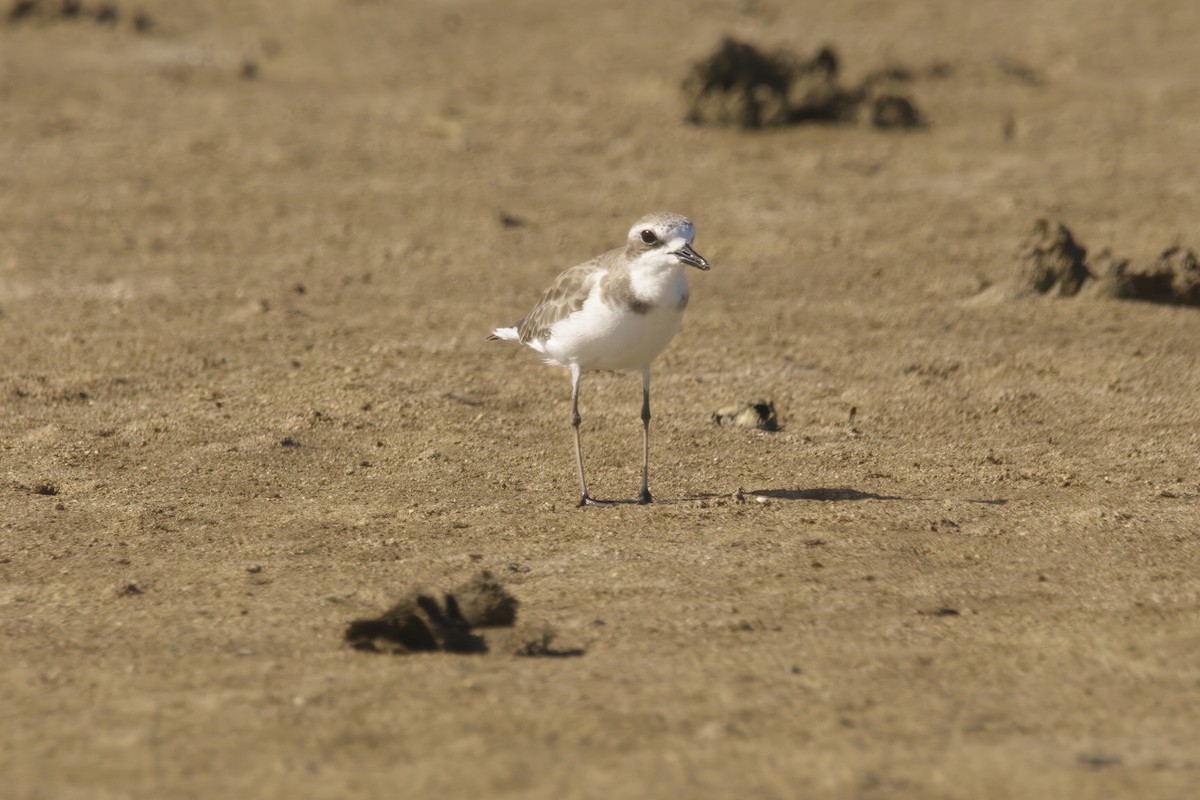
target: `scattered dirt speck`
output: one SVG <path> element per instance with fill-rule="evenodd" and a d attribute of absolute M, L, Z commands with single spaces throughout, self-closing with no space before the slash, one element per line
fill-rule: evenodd
<path fill-rule="evenodd" d="M 1118 755 L 1106 753 L 1081 753 L 1077 755 L 1077 762 L 1092 769 L 1098 770 L 1120 765 L 1123 759 Z"/>
<path fill-rule="evenodd" d="M 878 97 L 873 101 L 871 109 L 871 122 L 875 127 L 884 129 L 895 128 L 913 128 L 922 126 L 922 118 L 912 101 L 906 97 L 888 94 Z"/>
<path fill-rule="evenodd" d="M 502 210 L 497 213 L 497 220 L 502 227 L 509 229 L 522 227 L 526 225 L 527 221 L 523 218 L 514 214 L 509 213 Z"/>

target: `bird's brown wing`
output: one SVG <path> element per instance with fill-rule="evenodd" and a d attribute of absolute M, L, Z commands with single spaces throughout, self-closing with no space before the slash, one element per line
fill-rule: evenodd
<path fill-rule="evenodd" d="M 581 309 L 594 283 L 604 273 L 604 256 L 566 270 L 558 276 L 531 311 L 515 325 L 521 344 L 547 338 L 554 323 Z"/>

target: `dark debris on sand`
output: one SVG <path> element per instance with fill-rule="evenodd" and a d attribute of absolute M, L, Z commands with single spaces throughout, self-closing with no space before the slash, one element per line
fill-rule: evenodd
<path fill-rule="evenodd" d="M 688 108 L 685 119 L 696 125 L 731 125 L 749 129 L 810 123 L 850 123 L 862 120 L 883 129 L 922 127 L 925 120 L 911 99 L 898 92 L 896 86 L 916 79 L 917 72 L 901 65 L 872 71 L 857 86 L 845 86 L 839 81 L 840 60 L 834 48 L 822 47 L 809 59 L 784 49 L 771 54 L 727 36 L 713 54 L 695 63 L 682 84 Z M 949 69 L 943 64 L 926 71 L 932 77 L 943 77 Z"/>
<path fill-rule="evenodd" d="M 442 595 L 434 591 L 414 590 L 403 597 L 393 606 L 376 618 L 354 620 L 345 631 L 345 639 L 355 648 L 375 652 L 408 653 L 443 650 L 458 653 L 481 653 L 487 651 L 486 641 L 482 637 L 472 633 L 470 625 L 464 618 L 453 594 Z"/>
<path fill-rule="evenodd" d="M 1061 223 L 1039 219 L 1022 247 L 1021 254 L 1022 266 L 1017 281 L 1018 295 L 1031 293 L 1067 297 L 1078 295 L 1085 289 L 1096 295 L 1158 303 L 1200 307 L 1200 261 L 1192 249 L 1176 245 L 1167 248 L 1150 264 L 1136 265 L 1129 259 L 1119 258 L 1106 248 L 1089 261 L 1086 248 L 1079 244 L 1069 229 Z"/>
<path fill-rule="evenodd" d="M 720 408 L 712 414 L 711 418 L 714 423 L 720 426 L 749 428 L 772 432 L 778 431 L 779 427 L 777 415 L 773 402 L 760 399 L 747 402 L 734 404 Z"/>
<path fill-rule="evenodd" d="M 1153 263 L 1139 267 L 1132 267 L 1128 259 L 1117 259 L 1105 250 L 1097 260 L 1095 276 L 1101 291 L 1113 297 L 1200 307 L 1200 264 L 1194 251 L 1180 246 L 1172 246 L 1163 251 Z"/>
<path fill-rule="evenodd" d="M 11 24 L 40 18 L 47 21 L 84 20 L 90 19 L 106 26 L 116 26 L 122 18 L 119 6 L 114 3 L 98 3 L 94 7 L 79 0 L 13 0 L 5 19 Z M 145 12 L 139 10 L 131 16 L 134 29 L 141 33 L 148 32 L 154 25 L 153 18 Z"/>
<path fill-rule="evenodd" d="M 547 629 L 514 630 L 492 636 L 492 642 L 477 630 L 488 628 L 515 628 L 519 602 L 489 571 L 483 571 L 449 593 L 427 588 L 411 590 L 394 605 L 378 617 L 351 621 L 345 632 L 345 639 L 354 648 L 368 652 L 402 654 L 439 651 L 466 654 L 505 652 L 515 655 L 556 657 L 582 655 L 582 649 L 558 650 L 550 646 L 555 634 Z"/>
<path fill-rule="evenodd" d="M 1038 219 L 1022 250 L 1022 274 L 1019 281 L 1038 295 L 1052 293 L 1062 296 L 1074 296 L 1091 277 L 1086 262 L 1087 251 L 1076 242 L 1071 232 L 1062 223 L 1052 223 L 1044 219 Z"/>

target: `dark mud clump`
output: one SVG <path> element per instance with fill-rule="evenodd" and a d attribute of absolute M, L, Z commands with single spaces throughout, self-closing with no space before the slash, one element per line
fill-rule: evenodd
<path fill-rule="evenodd" d="M 694 124 L 731 124 L 749 128 L 786 124 L 789 114 L 787 98 L 794 68 L 783 54 L 773 55 L 764 53 L 750 45 L 726 37 L 715 53 L 694 65 L 682 86 L 691 103 L 685 119 Z"/>
<path fill-rule="evenodd" d="M 772 401 L 756 400 L 750 402 L 734 404 L 719 409 L 712 414 L 712 421 L 718 425 L 732 427 L 749 428 L 772 432 L 779 431 L 779 426 L 776 411 Z"/>
<path fill-rule="evenodd" d="M 1015 289 L 1009 296 L 1020 296 L 1032 293 L 1065 297 L 1075 296 L 1087 287 L 1088 294 L 1149 302 L 1200 307 L 1200 263 L 1194 250 L 1175 245 L 1165 250 L 1151 263 L 1140 266 L 1105 249 L 1089 261 L 1086 250 L 1063 224 L 1039 219 L 1021 249 L 1022 265 Z"/>
<path fill-rule="evenodd" d="M 1092 276 L 1085 263 L 1087 251 L 1077 243 L 1070 231 L 1064 225 L 1039 219 L 1022 249 L 1022 273 L 1019 279 L 1021 285 L 1038 294 L 1053 293 L 1060 296 L 1074 296 Z"/>
<path fill-rule="evenodd" d="M 1130 267 L 1129 259 L 1119 258 L 1112 253 L 1110 249 L 1106 248 L 1093 257 L 1088 268 L 1091 275 L 1096 281 L 1099 292 L 1115 297 L 1120 297 L 1123 291 L 1122 286 Z"/>
<path fill-rule="evenodd" d="M 59 487 L 53 483 L 47 481 L 43 481 L 36 484 L 31 488 L 31 492 L 38 495 L 47 496 L 57 496 L 59 493 Z"/>
<path fill-rule="evenodd" d="M 461 614 L 471 627 L 512 627 L 516 621 L 518 602 L 489 572 L 483 571 L 470 581 L 462 585 L 454 592 Z"/>
<path fill-rule="evenodd" d="M 1162 253 L 1143 275 L 1149 276 L 1154 275 L 1161 276 L 1170 275 L 1170 284 L 1174 302 L 1187 305 L 1200 306 L 1200 265 L 1194 250 L 1173 246 Z"/>
<path fill-rule="evenodd" d="M 400 654 L 439 651 L 458 653 L 506 652 L 514 655 L 555 657 L 584 654 L 582 649 L 556 649 L 551 646 L 555 632 L 545 628 L 526 630 L 515 628 L 519 602 L 489 572 L 484 571 L 452 591 L 443 593 L 435 589 L 417 589 L 409 592 L 379 617 L 351 621 L 345 632 L 345 639 L 354 648 L 370 652 Z M 485 638 L 477 629 L 508 629 Z"/>
<path fill-rule="evenodd" d="M 840 59 L 832 47 L 823 47 L 809 59 L 786 50 L 767 53 L 749 44 L 727 37 L 710 56 L 695 63 L 682 84 L 687 104 L 686 121 L 699 125 L 731 125 L 749 129 L 810 123 L 851 123 L 863 119 L 880 128 L 913 128 L 924 124 L 922 116 L 910 99 L 889 90 L 897 83 L 912 80 L 915 72 L 902 66 L 872 72 L 858 86 L 845 86 L 839 81 Z"/>
<path fill-rule="evenodd" d="M 115 27 L 121 19 L 121 11 L 116 3 L 100 3 L 94 7 L 86 5 L 80 0 L 15 0 L 10 6 L 6 18 L 9 23 L 16 23 L 39 18 L 47 22 L 93 20 L 105 26 Z M 139 11 L 132 17 L 134 30 L 145 33 L 153 26 L 153 20 L 148 14 Z"/>
<path fill-rule="evenodd" d="M 36 13 L 39 9 L 39 5 L 38 0 L 16 0 L 10 7 L 7 17 L 8 22 L 17 22 Z"/>
<path fill-rule="evenodd" d="M 440 594 L 435 591 L 415 590 L 406 595 L 379 617 L 356 620 L 350 623 L 345 633 L 346 640 L 355 648 L 374 652 L 407 653 L 438 651 L 461 653 L 482 653 L 487 651 L 486 640 L 471 632 L 471 627 L 462 615 L 457 599 L 452 593 Z"/>
<path fill-rule="evenodd" d="M 1140 268 L 1134 267 L 1128 259 L 1118 259 L 1106 250 L 1097 258 L 1096 277 L 1102 292 L 1114 297 L 1169 304 L 1200 306 L 1200 264 L 1194 251 L 1176 245 L 1164 251 L 1153 263 Z"/>

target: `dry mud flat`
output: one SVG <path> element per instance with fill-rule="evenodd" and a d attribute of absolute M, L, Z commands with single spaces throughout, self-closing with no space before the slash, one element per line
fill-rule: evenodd
<path fill-rule="evenodd" d="M 1200 74 L 1192 69 L 1200 12 L 1195 3 L 823 3 L 593 4 L 587 12 L 559 3 L 146 2 L 137 6 L 43 3 L 0 26 L 0 766 L 4 797 L 729 796 L 780 797 L 1191 797 L 1200 781 L 1200 546 L 1200 312 L 1194 306 Z M 659 207 L 690 215 L 713 271 L 694 277 L 685 330 L 656 366 L 651 506 L 575 510 L 566 377 L 483 338 L 494 325 L 516 318 L 561 268 L 616 244 L 633 218 Z M 633 496 L 640 447 L 638 378 L 590 375 L 584 410 L 591 479 L 600 496 Z M 786 86 L 702 102 L 729 125 L 696 124 L 684 81 L 729 38 L 768 54 L 795 53 Z M 481 627 L 463 599 L 490 595 L 485 570 L 520 604 L 512 625 Z M 872 121 L 873 74 L 920 112 L 918 127 L 877 127 Z M 853 119 L 797 120 L 812 98 L 857 98 Z M 838 56 L 836 82 L 811 68 Z"/>

